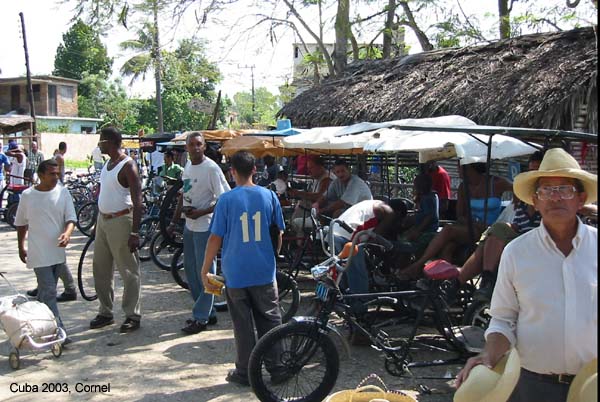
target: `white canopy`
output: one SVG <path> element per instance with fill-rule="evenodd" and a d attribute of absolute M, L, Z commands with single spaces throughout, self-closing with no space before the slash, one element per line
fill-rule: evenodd
<path fill-rule="evenodd" d="M 492 159 L 499 159 L 527 155 L 532 153 L 537 149 L 515 138 L 499 134 L 491 136 L 483 134 L 467 134 L 470 128 L 479 128 L 474 122 L 461 116 L 442 116 L 442 117 L 419 119 L 406 119 L 381 123 L 360 123 L 353 125 L 341 127 L 329 127 L 315 128 L 300 134 L 284 138 L 283 143 L 285 147 L 313 149 L 350 150 L 360 148 L 369 152 L 387 152 L 414 151 L 419 153 L 419 160 L 423 162 L 430 160 L 457 157 L 461 160 L 461 164 L 483 162 L 487 161 L 487 143 L 492 137 L 492 146 L 491 155 Z M 423 131 L 411 129 L 405 130 L 401 126 L 412 127 L 440 127 L 440 131 Z M 464 128 L 465 132 L 449 132 L 444 128 Z"/>

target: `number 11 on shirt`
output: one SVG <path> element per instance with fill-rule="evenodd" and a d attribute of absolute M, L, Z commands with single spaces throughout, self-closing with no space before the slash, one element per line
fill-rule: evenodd
<path fill-rule="evenodd" d="M 248 213 L 244 212 L 240 217 L 242 224 L 242 240 L 245 244 L 250 241 L 249 232 L 248 217 Z M 254 241 L 261 242 L 261 235 L 260 218 L 261 214 L 259 210 L 251 217 L 254 222 Z"/>

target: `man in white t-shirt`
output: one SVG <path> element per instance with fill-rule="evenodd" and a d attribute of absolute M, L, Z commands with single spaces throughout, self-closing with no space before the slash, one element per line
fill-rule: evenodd
<path fill-rule="evenodd" d="M 104 164 L 104 158 L 100 149 L 97 145 L 93 150 L 91 155 L 94 167 L 97 173 L 101 171 Z"/>
<path fill-rule="evenodd" d="M 54 314 L 59 326 L 64 328 L 57 306 L 56 293 L 57 281 L 61 271 L 67 269 L 65 248 L 69 242 L 76 220 L 75 210 L 69 191 L 58 184 L 60 173 L 58 163 L 53 160 L 45 160 L 38 167 L 39 184 L 24 191 L 20 199 L 15 219 L 15 225 L 17 226 L 19 257 L 36 274 L 38 286 L 38 299 L 47 305 Z M 25 239 L 28 233 L 28 241 L 25 248 Z"/>
<path fill-rule="evenodd" d="M 208 325 L 216 325 L 217 319 L 213 306 L 214 298 L 212 294 L 205 293 L 200 274 L 204 260 L 205 249 L 210 233 L 209 228 L 217 198 L 223 193 L 230 190 L 229 186 L 221 169 L 214 161 L 204 155 L 206 143 L 201 132 L 191 132 L 186 139 L 186 148 L 190 158 L 185 167 L 182 175 L 183 187 L 170 229 L 171 230 L 183 211 L 186 221 L 184 231 L 184 267 L 194 304 L 192 311 L 192 319 L 188 320 L 182 330 L 185 334 L 196 334 L 206 329 Z M 211 272 L 216 273 L 216 261 L 213 261 Z"/>

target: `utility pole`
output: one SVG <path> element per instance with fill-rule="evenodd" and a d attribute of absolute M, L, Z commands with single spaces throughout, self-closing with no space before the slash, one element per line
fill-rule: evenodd
<path fill-rule="evenodd" d="M 23 45 L 24 49 L 26 70 L 27 82 L 27 86 L 28 100 L 30 107 L 30 114 L 34 121 L 32 125 L 32 129 L 33 131 L 32 135 L 36 141 L 37 132 L 36 128 L 35 115 L 33 92 L 29 62 L 29 58 L 26 37 L 25 25 L 24 20 L 24 16 L 22 12 L 19 13 L 21 24 L 23 39 Z"/>
<path fill-rule="evenodd" d="M 255 123 L 256 107 L 255 89 L 254 80 L 254 71 L 255 65 L 250 65 L 252 66 L 239 66 L 239 68 L 250 68 L 251 70 L 251 84 L 252 104 L 252 123 Z"/>
<path fill-rule="evenodd" d="M 161 89 L 161 82 L 162 66 L 160 50 L 158 17 L 158 1 L 154 0 L 152 4 L 153 18 L 153 34 L 152 53 L 154 64 L 155 83 L 156 91 L 157 114 L 158 120 L 158 130 L 161 135 L 164 131 L 164 126 L 163 109 Z"/>

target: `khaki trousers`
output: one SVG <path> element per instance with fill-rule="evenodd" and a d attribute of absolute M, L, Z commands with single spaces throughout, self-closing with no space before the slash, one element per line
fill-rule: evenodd
<path fill-rule="evenodd" d="M 100 303 L 99 314 L 108 317 L 113 317 L 114 291 L 113 287 L 114 275 L 114 267 L 116 266 L 120 274 L 124 287 L 122 301 L 122 307 L 126 317 L 137 321 L 141 319 L 140 309 L 141 275 L 137 252 L 131 253 L 128 246 L 128 241 L 132 226 L 132 213 L 114 218 L 106 219 L 99 214 L 96 226 L 96 231 L 94 245 L 93 272 L 96 292 Z"/>

